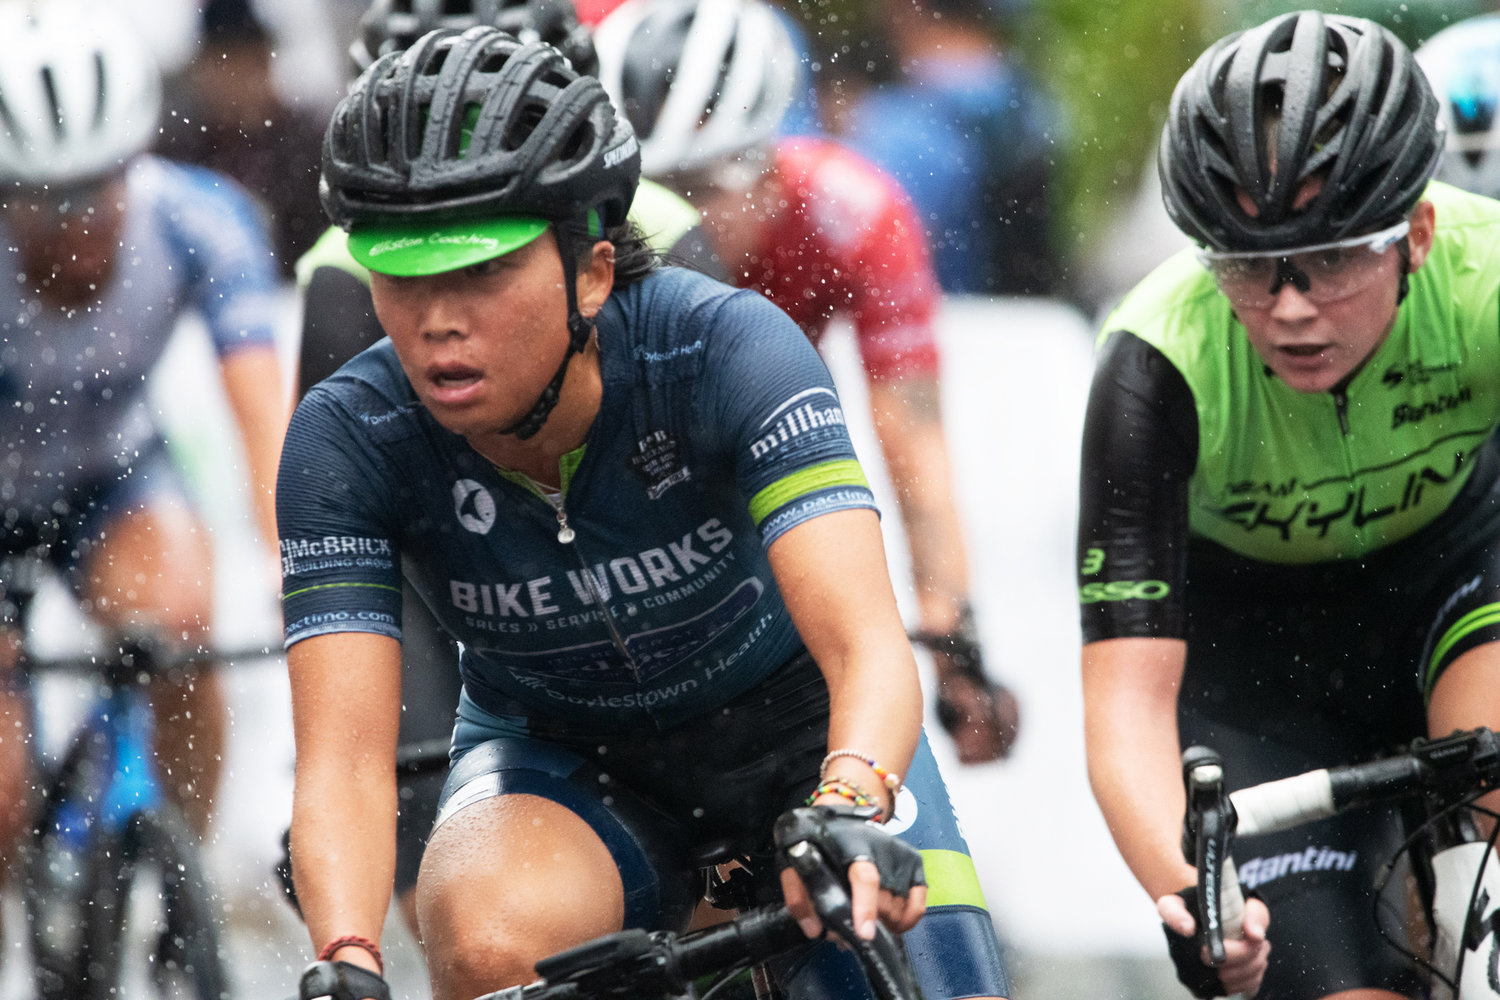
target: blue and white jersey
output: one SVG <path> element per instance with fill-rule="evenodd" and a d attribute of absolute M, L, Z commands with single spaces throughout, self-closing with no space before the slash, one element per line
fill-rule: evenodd
<path fill-rule="evenodd" d="M 309 392 L 294 416 L 282 456 L 278 492 L 287 644 L 329 632 L 360 631 L 399 637 L 401 569 L 444 627 L 463 644 L 464 689 L 477 706 L 526 730 L 615 731 L 669 726 L 719 705 L 761 681 L 802 647 L 771 573 L 765 549 L 782 533 L 822 513 L 875 505 L 856 459 L 830 375 L 802 332 L 765 298 L 671 267 L 611 296 L 597 318 L 603 400 L 586 442 L 562 459 L 562 494 L 550 498 L 528 480 L 499 469 L 434 420 L 417 399 L 388 340 L 380 341 Z"/>
<path fill-rule="evenodd" d="M 0 508 L 24 512 L 49 509 L 84 487 L 123 476 L 158 429 L 146 402 L 146 379 L 161 356 L 183 311 L 196 309 L 205 319 L 218 355 L 272 343 L 275 261 L 262 223 L 249 197 L 225 178 L 206 170 L 142 155 L 127 170 L 127 207 L 113 269 L 97 303 L 69 310 L 43 302 L 23 280 L 0 280 L 0 469 Z M 17 241 L 0 216 L 0 274 L 19 277 L 22 271 Z"/>

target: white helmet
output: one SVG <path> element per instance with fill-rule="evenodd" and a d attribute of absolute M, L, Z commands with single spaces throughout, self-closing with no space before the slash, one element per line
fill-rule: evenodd
<path fill-rule="evenodd" d="M 600 61 L 599 79 L 635 129 L 642 146 L 642 173 L 650 177 L 701 171 L 770 141 L 792 101 L 799 70 L 798 58 L 789 33 L 774 10 L 757 0 L 628 0 L 604 19 L 594 33 Z"/>
<path fill-rule="evenodd" d="M 34 186 L 66 186 L 99 178 L 115 170 L 149 145 L 156 133 L 161 106 L 161 75 L 145 43 L 105 3 L 79 0 L 0 0 L 0 37 L 6 44 L 0 63 L 0 183 Z"/>
<path fill-rule="evenodd" d="M 1435 34 L 1414 53 L 1440 102 L 1439 121 L 1447 127 L 1445 150 L 1436 178 L 1488 197 L 1500 197 L 1500 73 L 1500 14 L 1487 14 L 1463 20 Z"/>

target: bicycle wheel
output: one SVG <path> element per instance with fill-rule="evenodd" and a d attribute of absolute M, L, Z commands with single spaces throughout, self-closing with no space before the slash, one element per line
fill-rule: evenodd
<path fill-rule="evenodd" d="M 62 764 L 49 779 L 30 836 L 21 846 L 20 891 L 26 916 L 27 935 L 38 994 L 43 1000 L 75 1000 L 93 997 L 101 979 L 91 967 L 97 958 L 93 943 L 99 936 L 93 928 L 117 908 L 113 880 L 104 878 L 112 870 L 114 847 L 86 803 L 98 800 L 98 791 L 108 782 L 108 756 L 87 733 L 72 745 Z"/>
<path fill-rule="evenodd" d="M 126 914 L 142 925 L 134 929 L 125 924 L 117 928 L 117 940 L 126 944 L 116 952 L 127 957 L 144 946 L 149 977 L 160 997 L 187 1000 L 220 1000 L 228 994 L 228 978 L 220 941 L 218 903 L 208 885 L 193 833 L 176 808 L 166 803 L 151 811 L 135 814 L 122 836 L 126 869 L 134 884 L 136 898 Z M 148 940 L 139 940 L 143 929 Z"/>

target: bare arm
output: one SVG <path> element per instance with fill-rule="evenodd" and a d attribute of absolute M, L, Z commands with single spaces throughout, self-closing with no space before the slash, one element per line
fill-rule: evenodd
<path fill-rule="evenodd" d="M 1123 858 L 1153 900 L 1195 882 L 1195 871 L 1182 857 L 1180 845 L 1182 819 L 1185 806 L 1176 705 L 1185 663 L 1186 647 L 1180 640 L 1129 638 L 1090 643 L 1083 648 L 1083 690 L 1087 763 L 1092 790 Z"/>
<path fill-rule="evenodd" d="M 941 417 L 941 399 L 938 381 L 931 377 L 871 378 L 869 386 L 870 406 L 880 445 L 898 497 L 903 526 L 907 536 L 918 599 L 920 630 L 939 634 L 952 631 L 969 596 L 969 577 L 960 519 L 954 497 L 951 468 Z"/>
<path fill-rule="evenodd" d="M 1083 680 L 1087 758 L 1091 786 L 1119 850 L 1134 874 L 1156 903 L 1160 917 L 1176 933 L 1184 938 L 1194 933 L 1195 920 L 1175 892 L 1196 882 L 1196 870 L 1184 860 L 1181 850 L 1181 825 L 1185 807 L 1176 705 L 1185 665 L 1186 644 L 1174 639 L 1126 638 L 1089 643 L 1083 649 Z M 1247 902 L 1243 938 L 1225 942 L 1227 961 L 1216 971 L 1228 993 L 1253 996 L 1258 990 L 1267 965 L 1270 946 L 1265 936 L 1270 914 L 1258 899 Z"/>
<path fill-rule="evenodd" d="M 221 361 L 221 375 L 228 402 L 237 422 L 246 452 L 253 508 L 261 540 L 274 547 L 277 536 L 274 505 L 276 472 L 290 411 L 280 364 L 273 347 L 255 347 L 233 352 Z"/>
<path fill-rule="evenodd" d="M 396 784 L 395 755 L 400 709 L 400 644 L 392 638 L 364 633 L 335 633 L 302 640 L 288 650 L 296 755 L 291 847 L 298 898 L 315 949 L 348 934 L 378 942 L 391 896 L 395 869 Z M 334 957 L 374 969 L 373 959 L 361 949 L 346 946 Z"/>
<path fill-rule="evenodd" d="M 829 747 L 857 749 L 897 775 L 905 775 L 915 752 L 921 728 L 922 700 L 916 665 L 891 589 L 878 520 L 871 510 L 850 510 L 820 516 L 786 532 L 771 545 L 769 555 L 773 572 L 798 630 L 826 680 L 830 696 Z M 865 864 L 869 872 L 855 880 L 855 923 L 861 927 L 873 921 L 877 909 L 897 931 L 916 923 L 926 898 L 919 888 L 905 902 L 883 894 L 877 905 L 873 866 Z M 830 764 L 829 775 L 844 777 L 879 797 L 889 817 L 893 798 L 863 761 L 841 756 Z M 810 908 L 795 890 L 788 893 L 788 905 L 801 917 L 811 916 Z"/>
<path fill-rule="evenodd" d="M 878 521 L 872 510 L 852 510 L 820 516 L 789 531 L 772 544 L 769 552 L 772 568 L 797 629 L 828 683 L 830 695 L 829 747 L 857 747 L 896 773 L 904 773 L 914 754 L 921 726 L 921 695 L 915 662 L 891 590 Z M 866 766 L 855 760 L 849 776 L 872 792 L 878 783 Z"/>

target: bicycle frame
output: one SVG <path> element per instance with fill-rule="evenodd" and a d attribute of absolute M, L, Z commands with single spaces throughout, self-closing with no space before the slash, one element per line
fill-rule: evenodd
<path fill-rule="evenodd" d="M 33 860 L 22 888 L 32 925 L 32 950 L 42 996 L 78 1000 L 115 995 L 122 966 L 121 936 L 127 921 L 127 905 L 137 866 L 145 862 L 160 874 L 165 925 L 152 974 L 160 978 L 169 966 L 189 979 L 197 997 L 218 997 L 225 988 L 211 893 L 204 888 L 194 837 L 163 791 L 154 757 L 154 714 L 144 685 L 153 660 L 147 648 L 131 644 L 95 663 L 84 658 L 31 664 L 42 670 L 88 671 L 102 687 L 85 710 L 60 756 L 53 761 L 36 760 L 45 790 L 36 826 L 26 849 Z M 64 878 L 77 887 L 57 900 L 37 893 L 61 862 L 73 871 Z"/>

